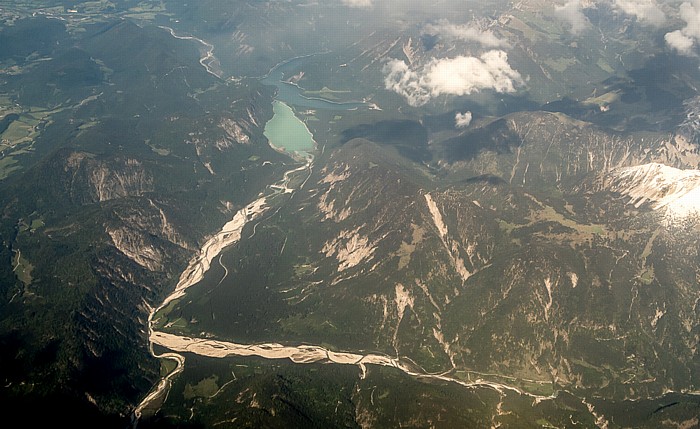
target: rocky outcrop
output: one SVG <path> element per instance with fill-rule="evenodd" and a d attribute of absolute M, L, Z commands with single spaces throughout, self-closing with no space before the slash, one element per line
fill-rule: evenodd
<path fill-rule="evenodd" d="M 99 159 L 95 155 L 84 152 L 73 152 L 67 158 L 64 165 L 64 182 L 68 193 L 74 201 L 85 203 L 102 202 L 130 196 L 140 196 L 154 190 L 154 179 L 141 162 L 133 158 L 118 158 L 110 160 Z"/>

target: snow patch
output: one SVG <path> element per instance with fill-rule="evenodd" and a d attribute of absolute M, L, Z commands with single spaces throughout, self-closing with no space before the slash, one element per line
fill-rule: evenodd
<path fill-rule="evenodd" d="M 677 219 L 700 214 L 700 170 L 689 169 L 683 170 L 657 163 L 650 163 L 636 166 L 618 169 L 612 172 L 613 180 L 610 189 L 630 197 L 629 203 L 639 207 L 647 202 L 651 203 L 653 210 L 665 209 L 665 217 Z"/>

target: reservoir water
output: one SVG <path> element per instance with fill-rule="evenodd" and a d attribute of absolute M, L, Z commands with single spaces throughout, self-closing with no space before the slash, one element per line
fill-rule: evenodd
<path fill-rule="evenodd" d="M 307 158 L 312 157 L 311 152 L 317 147 L 312 134 L 304 123 L 296 116 L 291 106 L 309 109 L 352 110 L 372 107 L 370 103 L 352 101 L 348 102 L 336 102 L 320 98 L 307 97 L 303 95 L 304 89 L 294 84 L 284 81 L 285 77 L 292 75 L 297 72 L 303 63 L 310 56 L 303 56 L 281 62 L 271 69 L 269 73 L 259 80 L 265 85 L 277 87 L 274 104 L 273 105 L 274 117 L 265 124 L 264 134 L 273 147 L 283 150 L 293 156 Z"/>
<path fill-rule="evenodd" d="M 295 114 L 291 107 L 280 101 L 273 101 L 273 108 L 274 116 L 265 124 L 264 134 L 272 145 L 289 153 L 296 153 L 306 158 L 309 153 L 315 149 L 315 142 L 312 134 L 306 126 Z"/>
<path fill-rule="evenodd" d="M 307 97 L 302 95 L 303 89 L 297 85 L 284 81 L 285 77 L 292 75 L 299 70 L 300 66 L 309 57 L 307 56 L 284 61 L 272 68 L 268 74 L 260 80 L 265 85 L 273 86 L 277 87 L 276 99 L 290 105 L 312 109 L 349 110 L 354 110 L 360 108 L 366 108 L 370 106 L 368 103 L 352 101 L 348 102 L 335 102 L 320 98 Z"/>

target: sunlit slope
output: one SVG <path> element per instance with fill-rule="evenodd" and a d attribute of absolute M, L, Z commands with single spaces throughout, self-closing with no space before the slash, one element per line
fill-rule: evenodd
<path fill-rule="evenodd" d="M 318 161 L 314 174 L 288 205 L 252 229 L 200 286 L 195 286 L 162 323 L 164 330 L 237 341 L 327 344 L 338 350 L 372 350 L 409 359 L 427 371 L 472 371 L 514 377 L 523 388 L 550 392 L 559 387 L 575 392 L 594 392 L 618 399 L 660 395 L 666 390 L 693 389 L 697 372 L 695 357 L 697 334 L 694 281 L 698 259 L 692 223 L 683 230 L 667 227 L 660 212 L 634 207 L 604 181 L 605 174 L 615 168 L 653 159 L 687 165 L 697 157 L 693 152 L 669 154 L 677 145 L 672 135 L 646 136 L 658 150 L 651 151 L 638 135 L 617 135 L 549 113 L 523 113 L 504 118 L 444 143 L 444 150 L 455 152 L 454 159 L 442 167 L 450 181 L 367 140 L 355 139 Z M 669 374 L 662 380 L 653 375 L 659 373 Z M 664 344 L 675 344 L 672 353 Z"/>

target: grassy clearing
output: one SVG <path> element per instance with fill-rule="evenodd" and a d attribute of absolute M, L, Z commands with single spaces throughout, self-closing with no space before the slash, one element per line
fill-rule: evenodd
<path fill-rule="evenodd" d="M 597 97 L 592 97 L 587 99 L 582 103 L 585 105 L 590 105 L 603 106 L 611 104 L 616 101 L 620 98 L 620 93 L 616 91 L 612 91 L 601 95 Z"/>
<path fill-rule="evenodd" d="M 7 178 L 11 174 L 16 171 L 20 169 L 20 167 L 17 162 L 14 158 L 10 156 L 6 156 L 0 160 L 0 180 Z"/>
<path fill-rule="evenodd" d="M 532 217 L 539 221 L 541 220 L 546 221 L 550 221 L 559 223 L 564 226 L 575 230 L 580 233 L 590 235 L 602 235 L 606 233 L 606 231 L 603 225 L 593 224 L 581 224 L 565 217 L 561 214 L 555 211 L 554 207 L 546 206 L 543 210 L 536 212 Z"/>
<path fill-rule="evenodd" d="M 178 303 L 179 300 L 173 300 L 165 307 L 156 312 L 153 317 L 153 320 L 157 322 L 154 329 L 162 329 L 169 321 L 167 316 L 174 308 Z"/>
<path fill-rule="evenodd" d="M 32 283 L 33 279 L 31 272 L 32 273 L 34 266 L 22 256 L 20 251 L 18 249 L 15 253 L 15 257 L 13 261 L 13 270 L 20 281 L 26 286 Z"/>
<path fill-rule="evenodd" d="M 339 101 L 343 99 L 342 95 L 352 94 L 352 91 L 348 90 L 334 90 L 324 86 L 321 90 L 306 90 L 302 93 L 306 97 L 322 98 L 331 101 Z"/>
<path fill-rule="evenodd" d="M 210 397 L 214 395 L 219 389 L 218 382 L 218 378 L 215 374 L 214 376 L 203 379 L 194 385 L 188 383 L 185 387 L 184 392 L 184 398 L 187 400 L 197 397 Z"/>
<path fill-rule="evenodd" d="M 654 268 L 653 266 L 649 266 L 651 267 L 647 267 L 639 274 L 639 278 L 642 283 L 646 285 L 650 285 L 653 281 L 655 277 Z"/>
<path fill-rule="evenodd" d="M 177 366 L 176 362 L 170 359 L 161 359 L 160 374 L 161 377 L 165 377 L 173 371 L 174 371 Z"/>
<path fill-rule="evenodd" d="M 570 67 L 576 65 L 578 61 L 574 58 L 561 58 L 553 59 L 551 58 L 544 61 L 547 66 L 556 71 L 560 73 L 566 71 Z"/>

